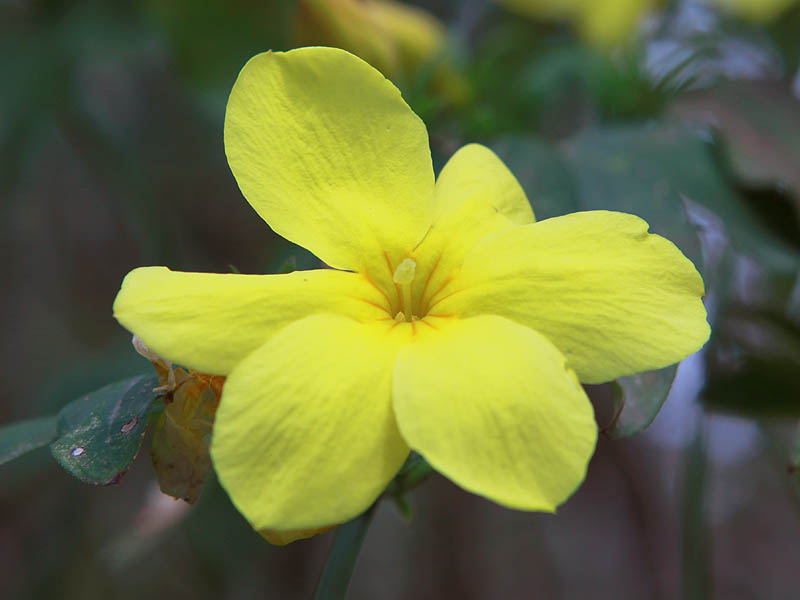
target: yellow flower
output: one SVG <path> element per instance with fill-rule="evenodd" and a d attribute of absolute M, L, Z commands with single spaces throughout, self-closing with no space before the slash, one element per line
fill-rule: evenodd
<path fill-rule="evenodd" d="M 408 84 L 429 77 L 432 90 L 455 105 L 463 104 L 469 96 L 467 84 L 455 67 L 447 45 L 447 33 L 443 24 L 432 14 L 420 8 L 392 0 L 301 0 L 298 5 L 295 38 L 299 45 L 327 45 L 341 48 L 355 54 L 379 70 L 390 79 Z"/>
<path fill-rule="evenodd" d="M 114 304 L 115 317 L 160 356 L 205 373 L 227 376 L 213 431 L 211 455 L 220 480 L 238 508 L 256 529 L 274 534 L 317 529 L 346 521 L 366 509 L 390 482 L 413 448 L 456 484 L 511 508 L 553 512 L 581 483 L 598 434 L 591 405 L 578 381 L 596 383 L 676 362 L 699 348 L 710 335 L 701 298 L 704 284 L 694 267 L 669 240 L 647 233 L 647 223 L 632 215 L 604 211 L 584 212 L 537 222 L 517 181 L 497 157 L 482 145 L 469 145 L 456 152 L 435 182 L 426 129 L 392 84 L 366 63 L 343 50 L 316 47 L 256 55 L 242 70 L 231 93 L 225 119 L 225 149 L 233 174 L 252 207 L 279 235 L 304 246 L 333 268 L 278 275 L 202 274 L 147 267 L 131 271 Z"/>
<path fill-rule="evenodd" d="M 583 38 L 593 45 L 604 48 L 611 48 L 627 42 L 633 34 L 641 18 L 656 7 L 662 0 L 496 0 L 501 4 L 513 12 L 536 19 L 551 21 L 568 21 L 574 23 Z"/>

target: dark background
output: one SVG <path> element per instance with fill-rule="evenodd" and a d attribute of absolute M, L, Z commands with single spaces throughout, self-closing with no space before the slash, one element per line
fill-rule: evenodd
<path fill-rule="evenodd" d="M 770 22 L 750 22 L 695 2 L 665 3 L 622 48 L 598 48 L 586 43 L 569 23 L 530 20 L 482 1 L 443 1 L 423 4 L 448 27 L 453 75 L 469 93 L 455 98 L 435 86 L 425 60 L 391 76 L 429 127 L 436 169 L 464 142 L 479 141 L 494 147 L 524 184 L 539 219 L 589 207 L 638 213 L 680 246 L 704 272 L 713 337 L 703 352 L 683 363 L 670 398 L 652 426 L 639 436 L 613 442 L 602 435 L 585 483 L 555 516 L 510 511 L 460 490 L 438 475 L 412 494 L 415 518 L 406 523 L 388 502 L 380 507 L 355 573 L 350 598 L 726 598 L 796 599 L 800 585 L 800 483 L 788 470 L 800 403 L 800 234 L 800 76 L 800 12 L 796 4 Z M 274 273 L 292 255 L 302 269 L 317 265 L 314 258 L 273 234 L 243 199 L 224 161 L 222 129 L 226 96 L 243 62 L 258 51 L 294 46 L 295 2 L 238 0 L 232 2 L 12 1 L 0 3 L 0 315 L 0 424 L 51 413 L 87 391 L 150 368 L 132 349 L 129 335 L 111 317 L 111 306 L 124 274 L 139 265 L 166 265 L 179 271 Z M 212 477 L 193 508 L 159 493 L 147 456 L 147 444 L 120 484 L 96 489 L 71 478 L 42 449 L 0 468 L 0 579 L 3 598 L 310 598 L 333 534 L 280 548 L 267 545 L 237 513 Z M 593 388 L 600 423 L 610 418 L 609 389 Z"/>

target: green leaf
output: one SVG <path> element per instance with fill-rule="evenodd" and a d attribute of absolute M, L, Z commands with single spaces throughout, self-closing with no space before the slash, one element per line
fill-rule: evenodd
<path fill-rule="evenodd" d="M 743 356 L 738 359 L 736 368 L 730 371 L 713 368 L 709 374 L 709 380 L 701 395 L 702 403 L 707 409 L 749 417 L 765 418 L 769 417 L 786 418 L 800 418 L 800 381 L 797 376 L 798 368 L 796 364 L 792 364 L 787 361 L 775 362 L 751 356 Z"/>
<path fill-rule="evenodd" d="M 615 210 L 638 215 L 649 223 L 652 231 L 670 239 L 699 266 L 700 262 L 700 248 L 696 232 L 686 219 L 682 196 L 707 197 L 717 177 L 701 143 L 691 139 L 691 148 L 686 149 L 688 137 L 673 128 L 637 126 L 588 129 L 560 148 L 532 138 L 503 137 L 492 146 L 523 185 L 538 220 L 582 210 Z"/>
<path fill-rule="evenodd" d="M 540 220 L 580 210 L 580 199 L 574 182 L 575 178 L 570 165 L 557 151 L 556 147 L 538 139 L 515 136 L 500 137 L 491 147 L 508 167 L 521 184 L 533 208 L 537 220 Z"/>
<path fill-rule="evenodd" d="M 669 393 L 679 365 L 675 364 L 662 369 L 620 378 L 612 383 L 612 398 L 615 416 L 610 424 L 604 428 L 604 432 L 614 439 L 628 437 L 641 431 L 650 425 L 659 412 Z"/>
<path fill-rule="evenodd" d="M 307 250 L 290 242 L 283 240 L 278 240 L 275 246 L 271 247 L 266 251 L 262 265 L 263 272 L 268 273 L 285 274 L 300 270 L 319 269 L 322 265 L 319 259 Z"/>
<path fill-rule="evenodd" d="M 766 82 L 733 81 L 724 83 L 714 88 L 685 95 L 676 106 L 676 111 L 685 118 L 710 125 L 718 131 L 724 142 L 725 155 L 729 160 L 734 173 L 743 183 L 757 187 L 782 184 L 792 191 L 796 201 L 796 206 L 800 215 L 800 108 L 800 101 L 793 94 L 788 85 Z"/>
<path fill-rule="evenodd" d="M 49 416 L 14 423 L 0 427 L 0 465 L 10 461 L 28 452 L 46 445 L 53 441 L 58 436 L 57 429 L 57 417 Z"/>
<path fill-rule="evenodd" d="M 796 376 L 800 365 L 800 324 L 793 322 L 780 312 L 763 309 L 754 309 L 734 304 L 723 310 L 717 317 L 712 342 L 706 354 L 707 370 L 707 381 L 701 395 L 704 406 L 709 409 L 753 417 L 800 417 L 800 379 Z"/>
<path fill-rule="evenodd" d="M 277 272 L 279 274 L 288 274 L 293 272 L 297 270 L 297 258 L 293 255 L 289 256 L 279 268 Z"/>
<path fill-rule="evenodd" d="M 526 192 L 539 220 L 579 210 L 615 210 L 638 215 L 650 223 L 651 231 L 670 239 L 702 270 L 700 247 L 695 229 L 688 221 L 685 209 L 687 201 L 701 206 L 719 217 L 735 249 L 751 256 L 773 272 L 796 273 L 800 252 L 770 229 L 764 220 L 723 176 L 709 144 L 682 126 L 668 123 L 652 123 L 586 129 L 559 148 L 533 138 L 501 138 L 493 146 L 519 180 Z"/>
<path fill-rule="evenodd" d="M 702 143 L 687 136 L 683 131 L 669 127 L 635 126 L 589 129 L 570 140 L 565 152 L 571 160 L 579 188 L 580 210 L 615 210 L 638 215 L 650 224 L 650 230 L 671 240 L 701 269 L 701 259 L 699 241 L 695 230 L 689 223 L 683 207 L 683 197 L 700 198 L 722 193 L 717 187 L 717 177 Z"/>
<path fill-rule="evenodd" d="M 126 471 L 140 449 L 150 408 L 157 395 L 152 391 L 158 384 L 157 376 L 153 375 L 141 375 L 136 377 L 112 384 L 74 401 L 63 408 L 58 414 L 58 439 L 50 445 L 53 456 L 67 471 L 82 481 L 96 485 L 104 485 L 116 483 Z"/>
<path fill-rule="evenodd" d="M 770 41 L 780 50 L 784 65 L 784 74 L 796 73 L 800 65 L 800 38 L 797 34 L 800 29 L 800 4 L 795 3 L 792 7 L 784 11 L 778 19 L 774 19 L 767 27 Z"/>

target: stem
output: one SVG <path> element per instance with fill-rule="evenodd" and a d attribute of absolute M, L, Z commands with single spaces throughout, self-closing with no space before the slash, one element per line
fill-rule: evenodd
<path fill-rule="evenodd" d="M 708 467 L 705 446 L 705 418 L 698 422 L 695 438 L 685 452 L 685 465 L 682 516 L 683 523 L 682 532 L 682 597 L 687 600 L 704 600 L 712 597 L 710 530 L 707 519 L 705 503 L 707 471 Z"/>
<path fill-rule="evenodd" d="M 346 596 L 359 553 L 373 515 L 377 506 L 377 502 L 359 516 L 338 528 L 328 560 L 324 568 L 316 589 L 314 600 L 344 600 Z"/>

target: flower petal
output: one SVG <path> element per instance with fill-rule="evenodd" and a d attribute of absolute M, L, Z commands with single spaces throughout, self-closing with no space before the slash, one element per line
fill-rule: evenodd
<path fill-rule="evenodd" d="M 597 432 L 592 407 L 583 390 L 565 367 L 565 359 L 551 343 L 535 332 L 501 317 L 483 316 L 464 320 L 436 319 L 439 332 L 423 328 L 414 343 L 401 350 L 395 367 L 393 387 L 395 412 L 402 435 L 411 447 L 421 453 L 436 469 L 461 486 L 509 507 L 530 510 L 552 511 L 571 494 L 582 480 L 595 445 Z"/>
<path fill-rule="evenodd" d="M 266 529 L 258 530 L 258 533 L 267 540 L 270 544 L 283 546 L 295 541 L 312 537 L 334 529 L 336 525 L 320 528 L 297 530 L 279 530 L 275 531 Z"/>
<path fill-rule="evenodd" d="M 243 194 L 259 215 L 280 235 L 303 246 L 334 267 L 365 272 L 391 286 L 392 273 L 388 272 L 384 252 L 395 267 L 422 238 L 430 225 L 434 181 L 426 128 L 403 100 L 398 89 L 367 63 L 343 50 L 311 46 L 286 52 L 266 52 L 253 57 L 243 68 L 233 88 L 227 107 L 224 136 L 227 159 Z"/>
<path fill-rule="evenodd" d="M 540 332 L 558 347 L 582 382 L 597 383 L 634 373 L 662 367 L 677 362 L 703 346 L 710 332 L 701 298 L 704 292 L 702 279 L 690 261 L 667 239 L 647 232 L 648 224 L 634 215 L 604 211 L 592 211 L 567 215 L 506 231 L 484 240 L 468 255 L 458 278 L 432 303 L 436 311 L 466 316 L 487 313 L 501 315 Z"/>
<path fill-rule="evenodd" d="M 498 156 L 490 149 L 482 145 L 473 143 L 464 146 L 457 151 L 444 166 L 436 182 L 433 221 L 440 221 L 448 214 L 462 211 L 465 205 L 471 206 L 473 211 L 484 211 L 483 217 L 498 213 L 506 217 L 514 224 L 521 225 L 534 222 L 534 215 L 525 193 L 517 180 Z M 474 218 L 474 227 L 481 227 L 480 219 Z"/>
<path fill-rule="evenodd" d="M 428 278 L 420 278 L 415 285 L 415 296 L 424 301 L 425 296 L 438 290 L 462 264 L 465 256 L 479 240 L 490 234 L 519 225 L 534 223 L 535 217 L 522 187 L 498 156 L 487 147 L 477 144 L 469 144 L 458 150 L 445 165 L 436 181 L 434 207 L 434 223 L 425 238 L 414 253 L 419 272 L 431 274 Z"/>
<path fill-rule="evenodd" d="M 204 373 L 225 375 L 249 354 L 261 346 L 279 329 L 290 323 L 316 313 L 337 312 L 358 319 L 368 320 L 388 316 L 383 307 L 387 300 L 359 274 L 330 270 L 299 271 L 283 275 L 252 275 L 173 272 L 165 267 L 143 267 L 131 271 L 126 277 L 114 303 L 114 315 L 121 324 L 139 337 L 159 356 Z"/>
<path fill-rule="evenodd" d="M 387 325 L 365 325 L 339 315 L 317 315 L 289 325 L 237 366 L 227 379 L 215 423 L 211 451 L 216 470 L 232 501 L 256 529 L 270 532 L 314 529 L 344 522 L 363 512 L 379 495 L 404 462 L 409 450 L 398 431 L 391 404 L 391 369 L 400 348 L 409 340 L 408 328 L 391 328 Z"/>

